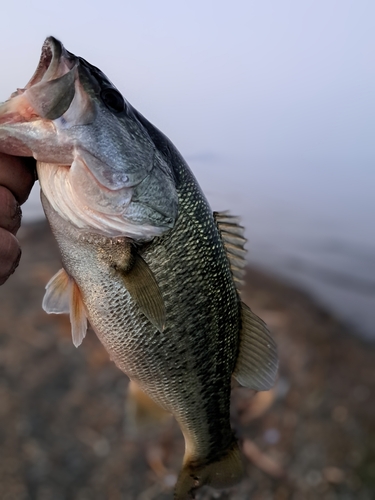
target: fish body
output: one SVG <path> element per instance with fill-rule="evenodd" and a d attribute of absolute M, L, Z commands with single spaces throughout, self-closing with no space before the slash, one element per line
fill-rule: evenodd
<path fill-rule="evenodd" d="M 51 37 L 46 40 L 36 74 L 25 88 L 0 107 L 0 151 L 36 157 L 44 210 L 61 252 L 63 268 L 48 284 L 43 306 L 49 312 L 70 314 L 74 342 L 78 346 L 85 335 L 88 321 L 119 368 L 158 405 L 174 415 L 185 437 L 185 457 L 175 490 L 175 500 L 190 499 L 196 489 L 206 483 L 219 488 L 237 482 L 242 475 L 241 459 L 229 418 L 231 382 L 233 376 L 240 384 L 259 390 L 266 390 L 273 385 L 277 368 L 276 348 L 263 322 L 241 302 L 236 284 L 244 263 L 243 236 L 236 220 L 225 214 L 214 214 L 188 166 L 169 140 L 126 102 L 105 76 L 96 68 L 65 50 L 60 42 Z"/>

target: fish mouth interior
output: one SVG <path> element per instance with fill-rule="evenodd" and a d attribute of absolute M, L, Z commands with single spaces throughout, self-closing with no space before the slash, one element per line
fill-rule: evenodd
<path fill-rule="evenodd" d="M 42 47 L 40 59 L 37 67 L 32 77 L 25 87 L 25 90 L 42 81 L 48 81 L 62 76 L 72 68 L 76 62 L 76 58 L 64 48 L 63 44 L 54 37 L 50 36 L 45 41 Z"/>

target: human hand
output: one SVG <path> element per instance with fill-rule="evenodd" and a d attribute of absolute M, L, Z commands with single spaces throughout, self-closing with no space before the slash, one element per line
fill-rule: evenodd
<path fill-rule="evenodd" d="M 20 226 L 22 213 L 20 207 L 27 199 L 36 178 L 35 169 L 35 161 L 31 158 L 22 158 L 10 156 L 0 153 L 0 285 L 4 283 L 17 267 L 21 256 L 21 251 L 18 240 L 15 236 Z"/>

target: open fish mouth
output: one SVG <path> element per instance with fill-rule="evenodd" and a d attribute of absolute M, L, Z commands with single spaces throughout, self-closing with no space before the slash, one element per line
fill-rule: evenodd
<path fill-rule="evenodd" d="M 34 74 L 24 88 L 18 88 L 0 108 L 0 123 L 16 123 L 29 122 L 41 119 L 47 119 L 52 120 L 57 118 L 67 111 L 75 95 L 75 87 L 74 83 L 77 76 L 77 58 L 66 50 L 61 43 L 53 37 L 48 37 L 43 45 L 39 62 Z"/>
<path fill-rule="evenodd" d="M 39 63 L 33 75 L 25 87 L 25 90 L 42 81 L 46 81 L 51 80 L 63 75 L 72 69 L 77 62 L 77 58 L 72 54 L 67 51 L 60 41 L 51 36 L 45 40 L 45 41 L 42 47 Z"/>
<path fill-rule="evenodd" d="M 110 237 L 125 236 L 148 240 L 160 235 L 173 227 L 178 211 L 178 198 L 173 176 L 165 158 L 158 151 L 147 130 L 137 118 L 132 107 L 103 73 L 83 59 L 67 51 L 61 42 L 49 36 L 44 42 L 35 72 L 24 88 L 19 89 L 4 103 L 0 105 L 0 152 L 18 156 L 33 156 L 37 161 L 38 175 L 43 193 L 56 212 L 82 230 L 93 230 Z"/>

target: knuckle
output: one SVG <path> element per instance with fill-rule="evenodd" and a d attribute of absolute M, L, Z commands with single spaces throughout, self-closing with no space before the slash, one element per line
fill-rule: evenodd
<path fill-rule="evenodd" d="M 19 263 L 21 255 L 21 250 L 17 239 L 8 231 L 0 227 L 0 284 L 3 284 L 14 271 L 17 267 Z"/>
<path fill-rule="evenodd" d="M 19 228 L 21 223 L 22 212 L 20 207 L 17 201 L 11 192 L 5 186 L 0 186 L 0 227 L 1 227 L 15 234 Z"/>

